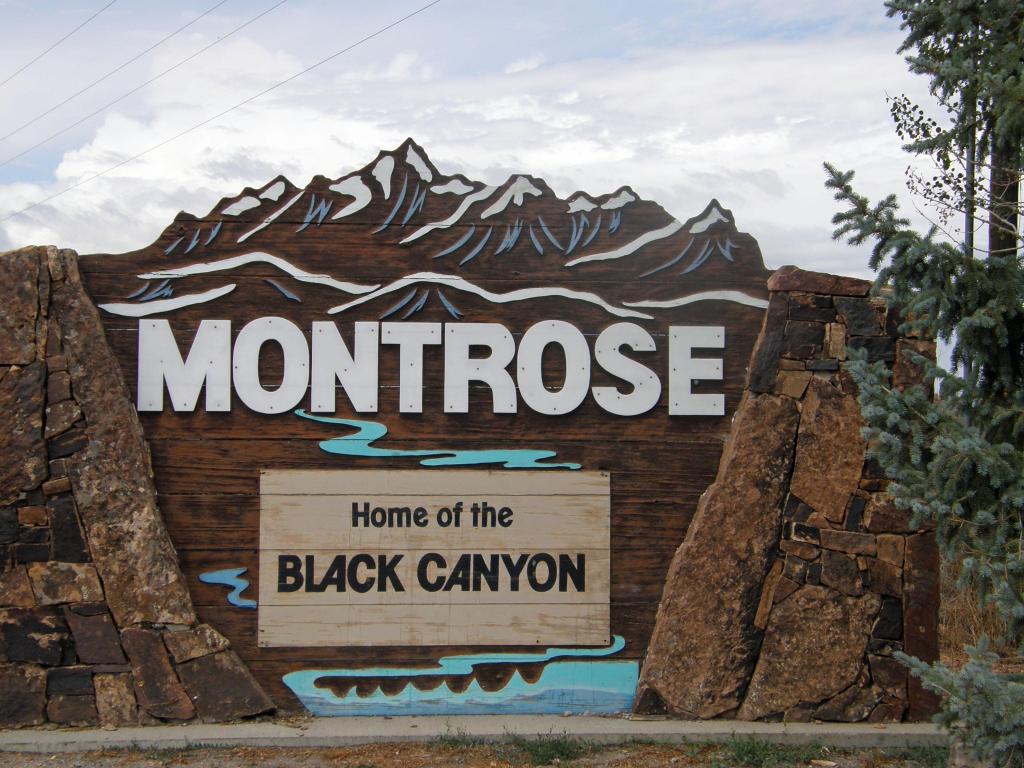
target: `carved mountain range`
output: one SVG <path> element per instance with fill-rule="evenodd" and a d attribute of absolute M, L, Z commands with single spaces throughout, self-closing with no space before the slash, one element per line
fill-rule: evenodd
<path fill-rule="evenodd" d="M 333 314 L 370 302 L 380 317 L 412 318 L 429 303 L 441 307 L 449 318 L 462 319 L 459 297 L 492 304 L 543 297 L 583 302 L 618 317 L 644 319 L 658 310 L 709 298 L 764 306 L 766 272 L 756 241 L 736 228 L 732 213 L 713 199 L 700 213 L 681 221 L 627 186 L 599 196 L 579 191 L 561 199 L 542 179 L 523 174 L 511 175 L 502 185 L 490 186 L 460 174 L 442 175 L 419 145 L 409 138 L 393 151 L 383 151 L 363 169 L 332 179 L 318 175 L 301 189 L 283 176 L 220 201 L 203 217 L 181 211 L 151 246 L 123 256 L 140 265 L 139 282 L 102 307 L 111 313 L 142 317 L 219 299 L 239 288 L 230 275 L 261 276 L 267 302 L 309 301 Z"/>

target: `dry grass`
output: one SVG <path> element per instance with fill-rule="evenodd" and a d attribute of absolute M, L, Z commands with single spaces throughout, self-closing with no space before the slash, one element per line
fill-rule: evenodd
<path fill-rule="evenodd" d="M 1024 671 L 1024 659 L 1017 655 L 1014 648 L 997 642 L 1005 629 L 1005 624 L 994 607 L 982 608 L 973 589 L 958 587 L 957 582 L 959 571 L 958 564 L 944 559 L 941 568 L 941 601 L 939 631 L 941 660 L 953 669 L 958 668 L 968 661 L 963 649 L 967 645 L 975 645 L 984 634 L 992 638 L 992 649 L 1003 658 L 1003 671 L 1012 672 Z"/>
<path fill-rule="evenodd" d="M 783 746 L 739 739 L 722 744 L 673 744 L 630 743 L 599 745 L 552 736 L 485 744 L 463 737 L 455 736 L 429 743 L 378 744 L 328 749 L 294 748 L 200 748 L 173 750 L 112 750 L 86 753 L 34 754 L 0 752 L 0 768 L 214 768 L 433 768 L 531 768 L 544 765 L 560 768 L 943 768 L 947 762 L 946 748 L 903 750 L 839 750 L 816 746 Z"/>

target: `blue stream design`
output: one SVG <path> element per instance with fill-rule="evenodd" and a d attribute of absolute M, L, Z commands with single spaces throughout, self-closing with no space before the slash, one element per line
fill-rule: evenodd
<path fill-rule="evenodd" d="M 149 289 L 151 282 L 147 281 L 143 286 L 134 292 L 124 298 L 128 299 L 134 299 L 139 297 Z"/>
<path fill-rule="evenodd" d="M 455 243 L 432 257 L 433 259 L 437 259 L 447 255 L 461 248 L 472 236 L 476 228 L 475 225 L 470 227 L 463 237 L 461 238 Z"/>
<path fill-rule="evenodd" d="M 325 199 L 319 202 L 316 195 L 312 194 L 307 212 L 304 218 L 303 224 L 295 232 L 300 233 L 310 226 L 315 221 L 316 225 L 320 226 L 330 211 L 333 206 L 333 201 Z"/>
<path fill-rule="evenodd" d="M 724 246 L 723 246 L 721 242 L 716 243 L 720 254 L 730 262 L 735 262 L 735 259 L 732 254 L 732 249 L 734 246 L 728 238 Z"/>
<path fill-rule="evenodd" d="M 533 225 L 531 224 L 528 229 L 530 238 L 533 245 L 537 251 L 540 255 L 544 255 L 544 251 L 542 246 L 538 240 L 533 228 Z"/>
<path fill-rule="evenodd" d="M 578 222 L 575 216 L 572 220 L 572 233 L 569 244 L 566 250 L 566 255 L 570 255 L 581 239 L 584 231 L 589 224 L 589 222 L 585 215 L 581 214 Z"/>
<path fill-rule="evenodd" d="M 401 223 L 402 226 L 406 225 L 412 216 L 416 214 L 420 207 L 421 207 L 427 191 L 426 187 L 423 188 L 422 195 L 419 195 L 420 191 L 420 186 L 418 183 L 416 189 L 414 192 L 413 198 Z"/>
<path fill-rule="evenodd" d="M 492 232 L 492 228 L 488 228 L 488 230 L 473 250 L 459 262 L 459 267 L 476 257 L 479 252 L 484 248 L 490 237 Z"/>
<path fill-rule="evenodd" d="M 147 302 L 152 300 L 171 296 L 173 292 L 173 289 L 170 284 L 170 278 L 166 278 L 147 294 L 138 299 L 141 302 Z"/>
<path fill-rule="evenodd" d="M 700 254 L 683 270 L 678 274 L 685 275 L 697 269 L 709 258 L 712 253 L 713 242 L 709 239 L 705 244 Z"/>
<path fill-rule="evenodd" d="M 219 220 L 206 240 L 203 246 L 208 246 L 215 238 L 219 232 L 222 226 L 223 222 Z"/>
<path fill-rule="evenodd" d="M 497 255 L 512 250 L 518 240 L 522 227 L 522 220 L 517 218 L 515 224 L 507 227 L 505 236 L 502 242 L 492 255 Z"/>
<path fill-rule="evenodd" d="M 436 288 L 436 292 L 444 307 L 455 320 L 462 320 L 462 314 L 447 298 L 443 293 L 440 288 Z"/>
<path fill-rule="evenodd" d="M 199 580 L 204 583 L 231 587 L 232 591 L 227 596 L 228 602 L 238 608 L 257 609 L 257 601 L 241 597 L 241 593 L 249 587 L 249 581 L 240 577 L 247 571 L 245 567 L 224 569 L 217 571 L 203 573 L 199 575 Z"/>
<path fill-rule="evenodd" d="M 559 242 L 551 232 L 541 217 L 538 215 L 537 220 L 543 232 L 554 247 L 561 251 L 565 251 Z"/>
<path fill-rule="evenodd" d="M 599 213 L 596 223 L 592 229 L 591 232 L 583 243 L 580 249 L 585 249 L 600 231 L 602 220 L 602 214 Z"/>
<path fill-rule="evenodd" d="M 695 239 L 691 239 L 677 256 L 667 262 L 644 273 L 639 277 L 643 278 L 674 265 L 684 257 L 696 241 Z"/>
<path fill-rule="evenodd" d="M 558 713 L 618 713 L 631 709 L 639 670 L 639 662 L 626 660 L 595 660 L 614 655 L 625 647 L 622 636 L 615 636 L 609 647 L 596 649 L 550 648 L 541 653 L 510 653 L 466 655 L 443 657 L 431 668 L 386 667 L 351 669 L 302 670 L 283 675 L 283 681 L 314 716 L 368 715 L 445 715 L 504 713 L 529 714 Z M 424 676 L 470 675 L 477 664 L 525 664 L 547 662 L 536 684 L 527 683 L 517 671 L 501 691 L 485 692 L 474 679 L 464 692 L 452 692 L 444 683 L 430 691 L 419 690 L 410 682 L 399 694 L 387 695 L 378 689 L 368 696 L 360 697 L 354 685 L 345 696 L 339 697 L 328 689 L 316 686 L 318 679 L 333 677 L 351 679 L 366 678 L 412 678 Z"/>
<path fill-rule="evenodd" d="M 420 465 L 430 467 L 441 467 L 501 464 L 507 469 L 562 469 L 579 470 L 581 465 L 575 463 L 551 464 L 543 461 L 556 456 L 556 452 L 536 449 L 441 449 L 419 450 L 388 449 L 376 447 L 372 444 L 387 435 L 388 430 L 385 425 L 375 422 L 312 415 L 301 409 L 296 409 L 295 414 L 303 418 L 322 423 L 346 426 L 358 430 L 353 434 L 327 439 L 319 443 L 320 449 L 328 453 L 357 457 L 393 458 L 422 457 Z"/>
<path fill-rule="evenodd" d="M 413 288 L 407 295 L 398 302 L 384 312 L 380 317 L 381 320 L 400 310 L 414 298 L 417 293 L 417 289 Z"/>
<path fill-rule="evenodd" d="M 289 300 L 301 303 L 302 302 L 301 298 L 286 288 L 277 281 L 271 278 L 264 278 L 264 282 L 270 285 L 276 289 Z"/>
<path fill-rule="evenodd" d="M 165 249 L 165 255 L 169 255 L 183 240 L 184 236 L 180 237 Z"/>
<path fill-rule="evenodd" d="M 406 174 L 403 180 L 403 184 L 401 190 L 394 207 L 384 221 L 378 228 L 373 230 L 370 234 L 376 234 L 386 229 L 397 214 L 405 198 L 408 184 L 408 174 Z"/>
<path fill-rule="evenodd" d="M 420 311 L 426 303 L 429 296 L 429 289 L 425 289 L 420 296 L 419 300 L 409 309 L 402 315 L 401 319 L 406 319 Z"/>
<path fill-rule="evenodd" d="M 184 254 L 188 254 L 190 252 L 195 248 L 199 241 L 200 235 L 203 229 L 199 228 L 195 232 L 192 239 L 190 243 L 184 252 Z"/>
<path fill-rule="evenodd" d="M 608 228 L 608 233 L 613 234 L 619 229 L 621 222 L 621 211 L 614 211 L 612 214 L 612 219 L 610 224 Z"/>

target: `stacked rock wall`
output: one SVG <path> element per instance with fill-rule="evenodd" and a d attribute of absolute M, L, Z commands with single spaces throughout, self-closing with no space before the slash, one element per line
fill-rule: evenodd
<path fill-rule="evenodd" d="M 892 363 L 894 386 L 915 383 L 919 372 L 903 358 L 904 349 L 934 355 L 931 342 L 900 337 L 883 303 L 869 297 L 867 282 L 785 268 L 770 278 L 770 305 L 750 366 L 748 385 L 725 446 L 716 482 L 706 491 L 669 571 L 636 697 L 636 710 L 684 717 L 848 721 L 923 720 L 936 704 L 891 656 L 898 649 L 928 660 L 937 657 L 938 559 L 931 531 L 917 529 L 887 501 L 885 479 L 865 457 L 854 385 L 841 366 L 847 347 L 866 349 L 870 358 Z M 81 285 L 74 252 L 30 247 L 0 256 L 0 728 L 42 724 L 118 726 L 159 721 L 228 720 L 270 711 L 272 704 L 221 635 L 198 620 L 157 506 L 148 449 L 115 358 L 107 345 L 96 309 Z"/>
<path fill-rule="evenodd" d="M 148 450 L 116 361 L 107 345 L 96 309 L 80 284 L 75 253 L 51 248 L 29 248 L 0 255 L 0 656 L 0 727 L 44 724 L 120 726 L 166 720 L 227 720 L 267 712 L 273 705 L 222 637 L 209 626 L 198 624 L 176 556 L 157 509 Z"/>
<path fill-rule="evenodd" d="M 933 357 L 932 342 L 899 337 L 897 320 L 880 299 L 869 298 L 869 282 L 787 268 L 778 270 L 769 281 L 770 305 L 751 362 L 747 390 L 735 418 L 716 481 L 703 496 L 691 526 L 671 565 L 639 685 L 635 709 L 687 717 L 843 721 L 922 720 L 933 712 L 936 702 L 892 655 L 897 649 L 930 661 L 937 658 L 938 556 L 931 531 L 911 528 L 908 514 L 893 508 L 885 492 L 887 483 L 874 463 L 866 460 L 855 386 L 842 367 L 847 347 L 865 349 L 870 359 L 890 363 L 895 387 L 919 382 L 919 371 L 904 358 L 906 349 Z"/>

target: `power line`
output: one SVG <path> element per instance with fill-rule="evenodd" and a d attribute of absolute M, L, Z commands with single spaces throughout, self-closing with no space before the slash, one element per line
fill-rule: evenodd
<path fill-rule="evenodd" d="M 41 53 L 20 68 L 0 83 L 0 88 L 7 83 L 43 57 L 80 30 L 107 9 L 113 5 L 117 0 L 113 0 L 101 8 L 80 24 Z"/>
<path fill-rule="evenodd" d="M 229 0 L 219 0 L 214 6 L 164 37 L 157 42 L 104 75 L 45 111 L 39 114 L 4 136 L 0 137 L 0 142 L 10 138 L 94 87 L 152 51 L 170 39 L 202 19 L 227 2 Z"/>
<path fill-rule="evenodd" d="M 442 0 L 433 0 L 423 6 L 298 72 L 218 113 L 152 146 L 141 152 L 36 202 L 0 218 L 0 223 L 7 221 L 36 207 L 51 201 L 62 195 L 136 160 L 206 125 L 288 83 L 395 27 L 438 4 Z"/>
<path fill-rule="evenodd" d="M 0 167 L 3 167 L 87 121 L 128 97 L 132 95 L 197 57 L 208 50 L 271 12 L 289 0 L 280 0 L 274 5 L 215 40 L 206 46 L 139 85 L 78 120 L 16 154 L 9 157 L 0 163 Z"/>

